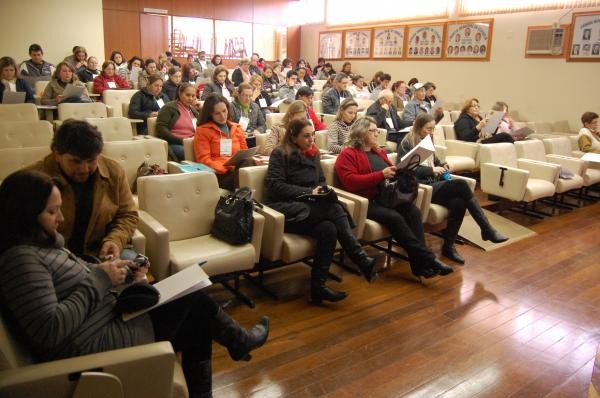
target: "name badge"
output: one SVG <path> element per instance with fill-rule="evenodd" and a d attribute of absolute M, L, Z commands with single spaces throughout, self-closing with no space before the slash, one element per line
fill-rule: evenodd
<path fill-rule="evenodd" d="M 408 102 L 409 101 L 402 101 L 404 106 L 405 108 L 406 106 Z"/>
<path fill-rule="evenodd" d="M 277 87 L 277 85 L 276 84 L 272 84 L 272 90 L 276 91 Z"/>
<path fill-rule="evenodd" d="M 117 86 L 115 82 L 113 81 L 109 81 L 108 83 L 108 87 L 113 89 L 117 88 Z"/>
<path fill-rule="evenodd" d="M 307 118 L 313 128 L 314 130 L 315 128 L 314 123 L 312 119 L 311 118 L 307 116 Z"/>
<path fill-rule="evenodd" d="M 244 132 L 247 128 L 249 123 L 249 118 L 244 116 L 241 116 L 239 122 L 239 124 Z"/>
<path fill-rule="evenodd" d="M 386 118 L 386 122 L 390 129 L 395 129 L 392 118 L 391 117 L 387 117 L 389 118 Z"/>
<path fill-rule="evenodd" d="M 259 104 L 261 108 L 267 108 L 268 106 L 265 98 L 259 98 Z"/>
<path fill-rule="evenodd" d="M 157 103 L 160 109 L 161 108 L 164 106 L 164 100 L 161 98 L 160 97 L 157 101 Z"/>
<path fill-rule="evenodd" d="M 197 123 L 197 118 L 193 117 L 195 118 L 192 118 L 192 125 L 194 130 L 196 129 Z"/>
<path fill-rule="evenodd" d="M 431 102 L 430 100 L 430 104 L 432 108 L 434 107 L 435 103 L 436 102 L 432 100 Z"/>
<path fill-rule="evenodd" d="M 92 78 L 94 79 L 98 76 L 100 75 L 96 74 L 92 74 Z"/>
<path fill-rule="evenodd" d="M 232 156 L 232 141 L 231 139 L 227 139 L 221 138 L 220 141 L 220 156 L 225 156 L 229 157 Z"/>

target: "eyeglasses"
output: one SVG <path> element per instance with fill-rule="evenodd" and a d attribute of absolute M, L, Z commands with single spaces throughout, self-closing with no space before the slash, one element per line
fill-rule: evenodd
<path fill-rule="evenodd" d="M 374 129 L 368 129 L 368 132 L 373 133 L 377 133 L 380 131 L 376 128 Z"/>
<path fill-rule="evenodd" d="M 472 104 L 471 107 L 475 108 L 479 108 L 481 106 L 478 104 Z"/>

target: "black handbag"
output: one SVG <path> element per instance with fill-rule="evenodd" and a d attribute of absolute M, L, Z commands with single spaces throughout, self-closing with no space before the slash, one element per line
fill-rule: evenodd
<path fill-rule="evenodd" d="M 220 198 L 215 209 L 215 219 L 211 231 L 211 235 L 219 239 L 234 245 L 238 245 L 251 242 L 253 226 L 253 210 L 256 202 L 252 199 L 253 193 L 249 187 L 243 187 L 236 190 L 233 194 Z M 257 203 L 261 207 L 263 206 Z"/>
<path fill-rule="evenodd" d="M 415 154 L 405 168 L 397 169 L 394 178 L 385 180 L 381 183 L 379 192 L 375 199 L 376 202 L 387 208 L 395 209 L 403 205 L 414 202 L 418 194 L 418 182 L 414 172 L 416 168 L 420 163 L 420 157 Z"/>

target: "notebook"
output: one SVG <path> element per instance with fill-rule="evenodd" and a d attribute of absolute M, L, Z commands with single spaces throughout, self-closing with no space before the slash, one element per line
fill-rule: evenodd
<path fill-rule="evenodd" d="M 5 104 L 17 104 L 24 103 L 25 101 L 26 93 L 24 92 L 5 92 L 3 96 L 3 99 L 2 103 Z"/>
<path fill-rule="evenodd" d="M 225 166 L 235 165 L 236 166 L 244 160 L 251 157 L 255 155 L 258 150 L 258 147 L 255 147 L 247 149 L 243 150 L 240 150 L 232 157 L 225 163 Z"/>

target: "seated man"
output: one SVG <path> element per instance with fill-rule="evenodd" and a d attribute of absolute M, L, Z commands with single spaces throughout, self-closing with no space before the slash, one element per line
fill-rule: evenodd
<path fill-rule="evenodd" d="M 46 62 L 43 58 L 43 51 L 40 45 L 36 44 L 32 44 L 29 48 L 30 59 L 22 62 L 19 67 L 20 74 L 21 76 L 36 77 L 41 77 L 46 76 L 50 78 L 54 72 L 55 68 L 53 64 Z"/>
<path fill-rule="evenodd" d="M 28 168 L 44 172 L 50 176 L 58 178 L 64 185 L 62 192 L 62 210 L 64 221 L 58 231 L 64 236 L 66 247 L 77 255 L 89 255 L 104 258 L 108 256 L 119 257 L 122 249 L 130 242 L 138 222 L 138 215 L 124 171 L 117 162 L 102 155 L 103 141 L 100 132 L 86 121 L 67 120 L 58 128 L 51 145 L 52 153 Z"/>
<path fill-rule="evenodd" d="M 413 85 L 414 93 L 412 100 L 407 103 L 403 112 L 403 120 L 412 124 L 418 115 L 424 113 L 432 113 L 432 107 L 429 102 L 425 101 L 426 93 L 425 85 L 417 82 Z M 436 107 L 433 116 L 437 124 L 443 117 L 443 109 L 440 107 Z"/>
<path fill-rule="evenodd" d="M 232 120 L 240 125 L 245 134 L 249 148 L 255 146 L 254 134 L 264 134 L 266 131 L 266 122 L 263 114 L 260 109 L 259 105 L 252 100 L 253 88 L 249 83 L 241 83 L 236 90 L 234 95 L 235 99 L 231 104 Z M 249 138 L 253 139 L 249 143 Z"/>
<path fill-rule="evenodd" d="M 297 89 L 298 89 L 297 84 L 298 76 L 296 71 L 291 70 L 286 73 L 286 83 L 279 88 L 279 98 L 284 99 L 284 103 L 290 104 L 295 100 Z"/>
<path fill-rule="evenodd" d="M 338 73 L 335 77 L 333 82 L 334 86 L 329 90 L 323 94 L 322 98 L 323 112 L 326 114 L 336 114 L 342 100 L 348 98 L 353 98 L 351 93 L 346 89 L 350 81 L 349 76 L 343 73 Z"/>
<path fill-rule="evenodd" d="M 388 131 L 387 136 L 387 141 L 392 141 L 398 144 L 402 141 L 407 132 L 398 132 L 411 125 L 412 123 L 401 120 L 393 103 L 394 96 L 392 90 L 386 89 L 379 92 L 378 98 L 367 110 L 367 115 L 373 117 L 376 121 L 377 127 L 385 129 Z"/>
<path fill-rule="evenodd" d="M 391 75 L 384 73 L 380 78 L 380 84 L 372 90 L 370 97 L 371 100 L 376 101 L 379 99 L 379 94 L 384 90 L 389 88 L 391 83 Z"/>

